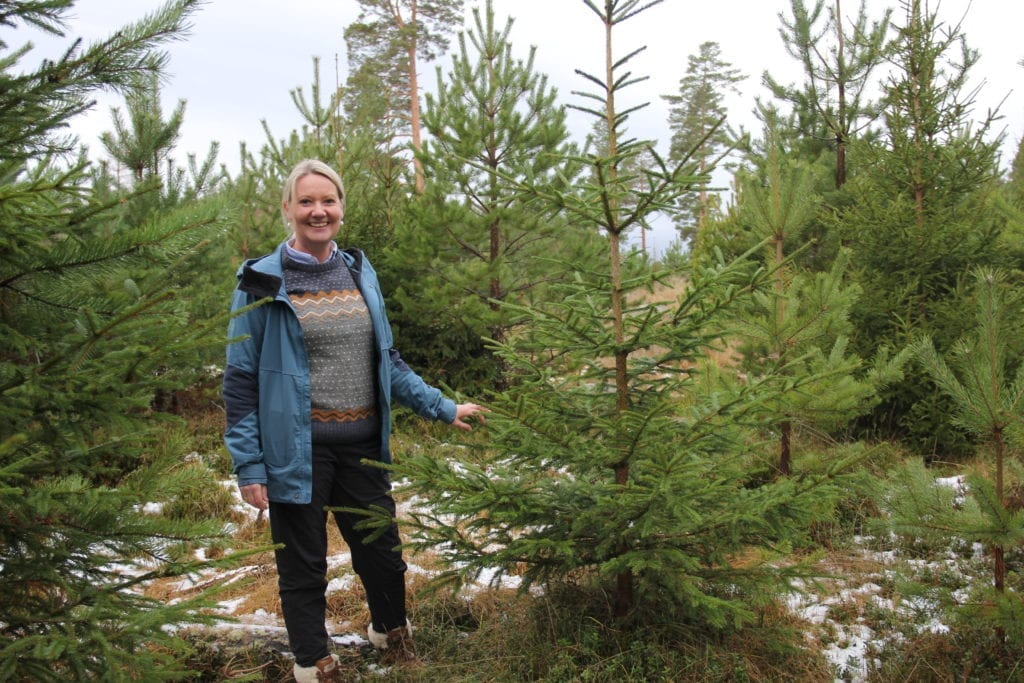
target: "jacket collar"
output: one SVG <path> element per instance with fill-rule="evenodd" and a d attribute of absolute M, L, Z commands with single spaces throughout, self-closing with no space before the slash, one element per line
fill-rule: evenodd
<path fill-rule="evenodd" d="M 259 298 L 283 296 L 283 258 L 286 242 L 281 242 L 273 252 L 262 257 L 248 260 L 240 267 L 237 276 L 239 280 L 238 289 Z M 341 256 L 355 279 L 357 285 L 361 284 L 364 255 L 360 249 L 350 248 L 342 251 Z"/>

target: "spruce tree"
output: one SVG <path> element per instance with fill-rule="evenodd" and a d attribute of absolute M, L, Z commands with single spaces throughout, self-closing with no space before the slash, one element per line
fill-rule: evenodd
<path fill-rule="evenodd" d="M 141 79 L 161 71 L 167 58 L 157 48 L 182 37 L 198 2 L 179 0 L 90 46 L 76 42 L 59 58 L 19 72 L 28 48 L 3 49 L 0 73 L 0 407 L 0 678 L 7 680 L 160 680 L 185 676 L 177 661 L 185 646 L 169 625 L 209 621 L 199 609 L 210 601 L 202 595 L 169 606 L 146 596 L 142 589 L 155 578 L 181 575 L 205 567 L 191 556 L 191 544 L 222 536 L 221 522 L 172 520 L 146 511 L 145 504 L 171 501 L 179 492 L 212 483 L 195 481 L 200 470 L 153 457 L 154 429 L 161 421 L 150 405 L 157 390 L 173 388 L 186 372 L 178 361 L 200 347 L 220 343 L 224 320 L 196 326 L 183 311 L 169 278 L 133 279 L 140 271 L 173 273 L 178 259 L 201 239 L 216 236 L 220 219 L 215 206 L 189 206 L 136 226 L 121 221 L 118 199 L 91 192 L 89 165 L 65 130 L 70 119 L 90 106 L 91 98 L 101 87 L 127 92 Z M 34 25 L 63 36 L 70 1 L 19 3 L 2 16 L 8 26 Z"/>
<path fill-rule="evenodd" d="M 656 166 L 643 170 L 648 182 L 640 184 L 618 169 L 649 145 L 627 138 L 624 127 L 633 108 L 620 109 L 625 88 L 638 80 L 626 70 L 635 51 L 619 58 L 611 42 L 617 27 L 659 4 L 625 0 L 583 3 L 599 19 L 606 36 L 606 62 L 601 76 L 580 72 L 596 89 L 581 108 L 603 119 L 609 132 L 607 147 L 579 159 L 593 171 L 567 192 L 543 182 L 524 183 L 532 195 L 559 209 L 568 221 L 587 226 L 602 236 L 609 256 L 604 265 L 586 270 L 563 264 L 571 276 L 546 299 L 528 306 L 505 304 L 519 315 L 515 333 L 495 349 L 512 369 L 516 383 L 490 400 L 488 459 L 456 462 L 406 453 L 395 469 L 430 507 L 411 510 L 412 546 L 430 548 L 452 562 L 446 578 L 456 582 L 488 572 L 521 575 L 525 587 L 574 580 L 609 596 L 615 616 L 649 623 L 686 621 L 699 626 L 727 629 L 751 621 L 800 568 L 770 563 L 771 556 L 827 510 L 831 496 L 828 476 L 816 475 L 756 483 L 751 480 L 749 438 L 762 424 L 762 405 L 810 378 L 779 377 L 770 371 L 742 382 L 729 367 L 719 367 L 710 358 L 730 334 L 730 311 L 754 290 L 767 285 L 766 273 L 748 258 L 664 275 L 683 289 L 676 298 L 658 299 L 649 292 L 660 279 L 641 258 L 622 253 L 620 241 L 627 231 L 701 182 L 652 152 Z"/>
<path fill-rule="evenodd" d="M 632 186 L 629 192 L 624 195 L 623 202 L 630 203 L 636 195 L 641 195 L 650 189 L 647 172 L 657 168 L 659 161 L 653 152 L 653 148 L 641 146 L 636 154 L 628 155 L 620 159 L 618 169 L 620 176 L 630 180 Z M 595 119 L 585 142 L 585 152 L 601 153 L 597 150 L 607 150 L 609 142 L 607 123 L 604 119 Z M 640 238 L 640 251 L 646 256 L 648 252 L 646 240 L 648 231 L 653 229 L 651 222 L 642 216 L 636 228 Z M 584 167 L 590 182 L 599 183 L 599 169 L 592 167 Z M 697 164 L 687 161 L 689 169 L 695 168 Z"/>
<path fill-rule="evenodd" d="M 1000 136 L 994 134 L 995 111 L 977 123 L 972 116 L 976 91 L 969 89 L 969 75 L 978 58 L 958 25 L 947 26 L 918 0 L 904 3 L 905 18 L 893 47 L 894 66 L 885 89 L 885 136 L 878 144 L 854 142 L 860 159 L 872 171 L 852 178 L 844 187 L 844 204 L 836 214 L 834 230 L 852 250 L 855 279 L 866 294 L 854 308 L 854 351 L 869 357 L 883 344 L 902 348 L 921 335 L 929 335 L 941 353 L 966 331 L 969 310 L 965 282 L 972 267 L 999 265 L 1009 254 L 999 248 L 1006 220 L 994 207 L 999 174 L 997 162 Z M 884 398 L 865 425 L 875 433 L 905 439 L 921 451 L 952 454 L 969 452 L 965 434 L 950 423 L 948 400 L 918 371 L 910 371 L 904 380 L 884 391 Z"/>

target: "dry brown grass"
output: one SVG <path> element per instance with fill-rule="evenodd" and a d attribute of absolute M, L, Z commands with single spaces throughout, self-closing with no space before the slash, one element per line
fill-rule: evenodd
<path fill-rule="evenodd" d="M 226 577 L 233 582 L 217 594 L 220 601 L 241 600 L 235 610 L 236 614 L 252 614 L 260 611 L 281 615 L 275 559 L 272 550 L 249 556 L 240 571 L 218 573 L 198 578 L 194 585 L 183 588 L 181 579 L 163 579 L 153 582 L 146 591 L 147 596 L 163 601 L 194 595 Z M 329 568 L 327 580 L 351 576 L 350 586 L 341 590 L 332 590 L 328 596 L 328 618 L 338 626 L 350 622 L 354 631 L 363 632 L 370 619 L 362 584 L 353 575 L 350 563 L 342 563 Z M 235 538 L 235 549 L 266 547 L 271 544 L 269 525 L 264 518 L 240 526 Z M 327 523 L 328 541 L 328 557 L 348 553 L 349 549 L 330 516 Z M 409 563 L 430 572 L 439 570 L 440 560 L 430 552 L 421 552 L 406 558 Z M 411 609 L 415 610 L 417 596 L 428 580 L 421 572 L 410 573 L 408 582 Z"/>

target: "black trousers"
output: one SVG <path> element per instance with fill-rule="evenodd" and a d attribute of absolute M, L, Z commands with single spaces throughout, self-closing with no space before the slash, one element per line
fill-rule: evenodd
<path fill-rule="evenodd" d="M 326 626 L 327 506 L 359 508 L 381 507 L 395 514 L 395 503 L 390 494 L 391 486 L 386 471 L 361 463 L 363 459 L 377 460 L 379 452 L 379 440 L 363 443 L 313 446 L 313 482 L 312 501 L 307 505 L 270 502 L 270 523 L 273 542 L 285 546 L 275 551 L 279 580 L 278 584 L 284 619 L 295 660 L 301 666 L 309 666 L 329 654 Z M 353 513 L 333 512 L 334 519 L 351 552 L 353 569 L 364 586 L 374 629 L 381 633 L 406 624 L 405 573 L 407 567 L 397 546 L 400 542 L 397 526 L 393 524 L 387 532 L 367 545 L 363 540 L 371 531 L 358 531 L 353 526 L 364 518 Z"/>

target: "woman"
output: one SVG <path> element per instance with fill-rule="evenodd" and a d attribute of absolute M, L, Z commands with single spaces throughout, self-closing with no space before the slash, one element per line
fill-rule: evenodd
<path fill-rule="evenodd" d="M 337 656 L 329 653 L 325 617 L 327 535 L 325 506 L 396 509 L 385 470 L 362 463 L 366 460 L 390 462 L 389 444 L 392 398 L 426 418 L 440 420 L 470 431 L 469 418 L 483 420 L 483 407 L 472 403 L 457 404 L 412 372 L 392 346 L 392 336 L 375 272 L 360 250 L 339 250 L 334 241 L 344 215 L 345 197 L 342 181 L 331 167 L 312 159 L 297 164 L 283 186 L 282 215 L 292 235 L 268 256 L 247 261 L 240 269 L 231 309 L 237 311 L 269 297 L 271 301 L 235 316 L 231 324 L 223 390 L 227 414 L 226 444 L 232 456 L 242 499 L 259 510 L 269 509 L 272 540 L 284 546 L 276 552 L 282 610 L 293 654 L 296 681 L 334 680 L 340 674 Z M 360 517 L 335 511 L 334 518 L 351 551 L 353 568 L 365 587 L 371 618 L 368 637 L 387 662 L 416 661 L 406 615 L 404 571 L 397 526 L 367 545 L 354 527 Z"/>

